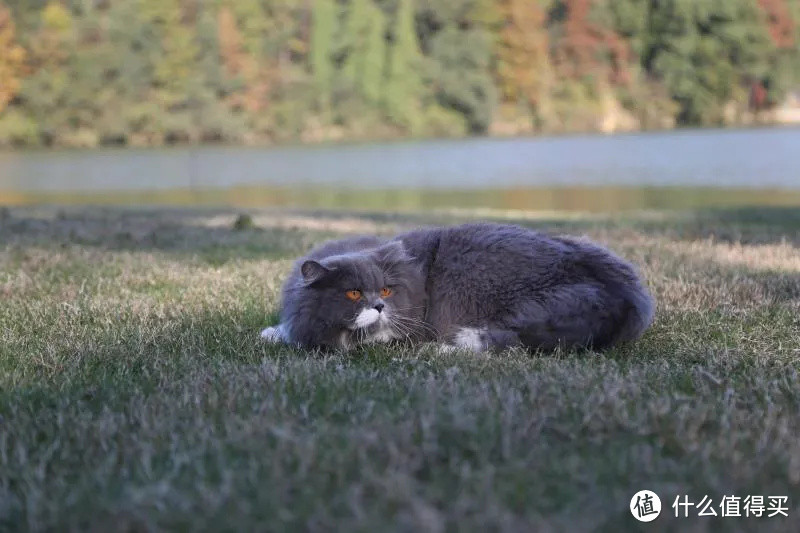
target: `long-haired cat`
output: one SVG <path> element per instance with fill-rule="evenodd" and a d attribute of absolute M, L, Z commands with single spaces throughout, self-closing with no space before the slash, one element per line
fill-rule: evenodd
<path fill-rule="evenodd" d="M 414 231 L 391 238 L 359 237 L 327 242 L 297 261 L 283 289 L 280 325 L 263 330 L 262 339 L 310 348 L 348 349 L 360 344 L 404 340 L 415 342 L 434 342 L 475 351 L 498 350 L 517 345 L 534 350 L 582 347 L 600 349 L 639 337 L 652 321 L 654 302 L 631 265 L 605 249 L 583 240 L 550 236 L 513 225 L 480 223 Z"/>

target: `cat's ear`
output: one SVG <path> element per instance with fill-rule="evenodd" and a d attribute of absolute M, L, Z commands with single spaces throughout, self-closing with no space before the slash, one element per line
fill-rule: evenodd
<path fill-rule="evenodd" d="M 320 280 L 333 271 L 315 260 L 306 260 L 301 266 L 301 273 L 306 284 L 311 284 Z"/>
<path fill-rule="evenodd" d="M 390 267 L 395 264 L 412 262 L 413 258 L 409 255 L 402 242 L 398 240 L 395 240 L 383 245 L 375 250 L 374 255 L 377 262 L 385 268 Z"/>

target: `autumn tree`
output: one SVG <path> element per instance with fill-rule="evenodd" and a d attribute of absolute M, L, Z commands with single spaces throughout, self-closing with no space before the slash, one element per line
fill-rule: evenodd
<path fill-rule="evenodd" d="M 630 81 L 630 74 L 628 68 L 630 57 L 628 46 L 610 26 L 601 24 L 593 17 L 595 5 L 594 0 L 558 0 L 553 7 L 555 22 L 558 28 L 557 37 L 554 42 L 554 62 L 559 76 L 573 79 L 592 78 L 596 83 L 605 81 L 611 84 L 623 84 Z"/>
<path fill-rule="evenodd" d="M 39 13 L 33 24 L 29 48 L 28 61 L 30 72 L 19 89 L 19 98 L 25 102 L 25 113 L 36 126 L 37 131 L 36 138 L 47 144 L 54 143 L 63 132 L 69 116 L 73 111 L 69 106 L 70 77 L 69 66 L 75 47 L 74 19 L 70 11 L 58 1 L 51 0 Z"/>
<path fill-rule="evenodd" d="M 758 0 L 770 36 L 775 46 L 775 50 L 770 60 L 770 67 L 761 79 L 753 81 L 751 87 L 751 105 L 755 110 L 779 103 L 783 98 L 786 92 L 800 84 L 800 48 L 797 44 L 800 39 L 800 27 L 796 18 L 800 18 L 800 3 L 794 2 L 795 14 L 790 5 L 790 0 Z"/>
<path fill-rule="evenodd" d="M 788 6 L 786 0 L 758 0 L 759 5 L 765 14 L 770 35 L 775 44 L 779 48 L 787 48 L 792 47 L 795 43 L 795 38 L 796 26 Z"/>
<path fill-rule="evenodd" d="M 24 73 L 26 53 L 24 49 L 16 43 L 15 26 L 9 9 L 0 2 L 0 114 L 19 91 Z"/>
<path fill-rule="evenodd" d="M 547 12 L 538 0 L 501 0 L 498 8 L 502 17 L 497 54 L 498 59 L 497 66 L 498 85 L 504 102 L 523 103 L 531 108 L 535 108 L 540 105 L 545 95 L 550 76 L 549 43 L 547 28 Z"/>
<path fill-rule="evenodd" d="M 235 77 L 240 76 L 245 69 L 245 65 L 247 61 L 242 37 L 238 27 L 235 15 L 230 7 L 226 5 L 221 8 L 218 13 L 218 38 L 220 58 L 226 74 L 231 77 Z"/>

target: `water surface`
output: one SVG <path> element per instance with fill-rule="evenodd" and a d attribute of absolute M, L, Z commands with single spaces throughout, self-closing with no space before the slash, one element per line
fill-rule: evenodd
<path fill-rule="evenodd" d="M 0 153 L 0 201 L 20 203 L 39 201 L 84 201 L 111 202 L 228 203 L 248 205 L 303 205 L 352 207 L 351 203 L 366 203 L 365 207 L 392 206 L 394 201 L 422 208 L 439 205 L 485 205 L 521 208 L 601 208 L 656 207 L 690 201 L 715 204 L 800 204 L 800 129 L 755 129 L 747 130 L 698 130 L 607 136 L 578 136 L 543 138 L 448 140 L 392 143 L 263 148 L 211 147 Z"/>

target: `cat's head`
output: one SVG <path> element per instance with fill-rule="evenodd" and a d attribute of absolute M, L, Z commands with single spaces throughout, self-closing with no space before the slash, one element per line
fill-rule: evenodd
<path fill-rule="evenodd" d="M 400 241 L 392 241 L 378 248 L 328 257 L 321 260 L 308 259 L 299 264 L 299 274 L 285 292 L 282 318 L 291 340 L 307 347 L 338 347 L 349 348 L 362 343 L 381 342 L 415 336 L 419 333 L 425 300 L 423 278 L 418 264 L 407 252 Z"/>

